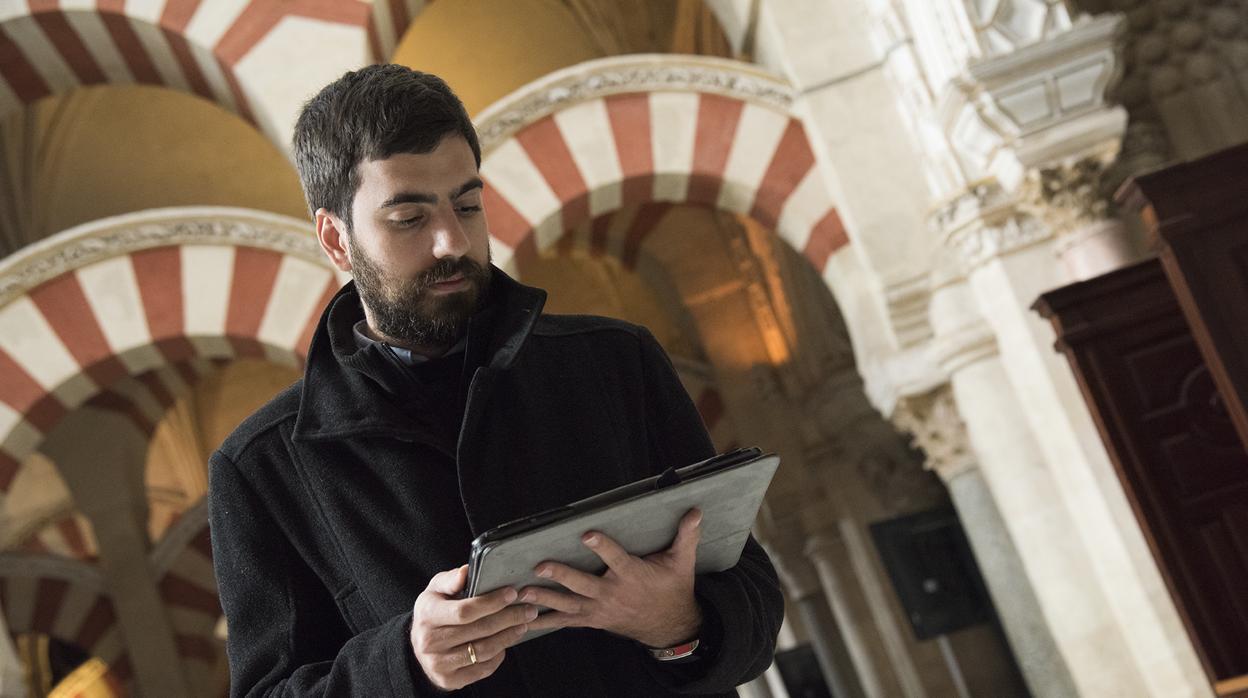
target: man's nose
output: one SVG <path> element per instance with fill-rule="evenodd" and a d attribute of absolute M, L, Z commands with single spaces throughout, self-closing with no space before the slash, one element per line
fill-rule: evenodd
<path fill-rule="evenodd" d="M 453 210 L 439 217 L 434 233 L 434 239 L 433 254 L 435 258 L 460 257 L 466 255 L 469 249 L 469 243 L 466 233 Z"/>

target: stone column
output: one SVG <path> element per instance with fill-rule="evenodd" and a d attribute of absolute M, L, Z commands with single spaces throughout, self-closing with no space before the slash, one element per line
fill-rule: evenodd
<path fill-rule="evenodd" d="M 100 559 L 121 636 L 134 669 L 138 691 L 145 696 L 193 696 L 176 649 L 173 630 L 148 558 L 148 539 L 146 529 L 146 496 L 142 477 L 147 451 L 147 438 L 126 418 L 113 412 L 82 407 L 68 415 L 48 436 L 43 450 L 56 462 L 80 510 L 90 519 L 98 545 Z M 109 433 L 108 439 L 98 438 L 98 433 Z"/>
<path fill-rule="evenodd" d="M 893 418 L 900 428 L 914 435 L 916 443 L 927 456 L 927 467 L 938 474 L 946 486 L 963 526 L 1008 640 L 1030 690 L 1038 698 L 1062 698 L 1075 694 L 1075 686 L 1051 633 L 1020 557 L 981 469 L 972 451 L 966 427 L 955 405 L 951 386 L 946 384 L 932 391 L 900 400 Z M 990 359 L 996 344 L 973 337 L 966 337 L 970 344 L 957 347 L 961 362 Z"/>
<path fill-rule="evenodd" d="M 806 630 L 806 638 L 811 644 L 822 672 L 835 697 L 857 698 L 862 695 L 854 665 L 847 650 L 842 628 L 833 614 L 815 569 L 801 544 L 805 535 L 799 530 L 789 530 L 786 536 L 775 531 L 769 531 L 767 549 L 771 555 L 789 600 L 797 610 L 801 627 Z"/>
<path fill-rule="evenodd" d="M 896 688 L 882 664 L 886 660 L 881 651 L 873 646 L 871 635 L 871 619 L 863 615 L 852 597 L 850 585 L 854 582 L 846 576 L 852 576 L 847 552 L 835 531 L 821 531 L 809 536 L 804 552 L 817 569 L 819 584 L 830 607 L 847 655 L 852 663 L 863 695 L 872 698 L 887 696 Z"/>

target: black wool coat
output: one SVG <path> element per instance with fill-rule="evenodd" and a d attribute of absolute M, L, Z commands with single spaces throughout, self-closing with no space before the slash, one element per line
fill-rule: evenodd
<path fill-rule="evenodd" d="M 227 620 L 232 696 L 425 696 L 438 694 L 415 659 L 408 640 L 412 603 L 435 573 L 467 563 L 470 539 L 494 526 L 714 455 L 706 430 L 662 349 L 643 327 L 599 317 L 541 315 L 545 292 L 518 284 L 495 268 L 491 304 L 470 323 L 459 389 L 430 394 L 380 345 L 358 348 L 350 330 L 363 313 L 351 283 L 330 302 L 312 342 L 304 377 L 242 423 L 210 459 L 210 522 L 219 595 Z M 702 636 L 710 652 L 696 663 L 673 666 L 656 662 L 634 642 L 599 630 L 568 628 L 512 647 L 496 674 L 463 690 L 466 696 L 663 696 L 683 694 L 735 695 L 734 686 L 759 675 L 770 663 L 783 614 L 775 568 L 751 537 L 736 568 L 696 579 L 695 593 L 705 615 Z M 457 438 L 447 419 L 447 415 L 463 415 Z"/>

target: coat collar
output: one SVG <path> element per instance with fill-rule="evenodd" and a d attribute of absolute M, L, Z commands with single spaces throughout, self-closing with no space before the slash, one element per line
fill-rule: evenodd
<path fill-rule="evenodd" d="M 405 407 L 420 397 L 411 394 L 412 384 L 397 361 L 379 344 L 359 348 L 351 330 L 364 313 L 353 281 L 346 284 L 330 301 L 320 318 L 310 346 L 293 436 L 296 440 L 332 438 L 351 435 L 419 436 L 422 430 Z M 492 265 L 491 287 L 485 307 L 470 319 L 465 359 L 473 370 L 507 370 L 514 364 L 541 313 L 547 292 L 520 284 Z"/>

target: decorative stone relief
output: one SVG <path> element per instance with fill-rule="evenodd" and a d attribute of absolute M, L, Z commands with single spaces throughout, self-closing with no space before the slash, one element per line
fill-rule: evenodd
<path fill-rule="evenodd" d="M 329 265 L 306 223 L 280 216 L 239 210 L 202 208 L 175 212 L 155 210 L 88 223 L 26 248 L 0 262 L 0 307 L 42 283 L 73 270 L 101 260 L 150 248 L 183 244 L 212 244 L 257 247 L 293 256 L 323 266 Z"/>
<path fill-rule="evenodd" d="M 912 435 L 912 444 L 923 451 L 926 457 L 925 468 L 935 471 L 946 483 L 975 466 L 977 462 L 970 449 L 965 423 L 958 412 L 950 386 L 946 384 L 934 390 L 919 395 L 905 397 L 898 401 L 892 420 L 898 428 Z"/>
<path fill-rule="evenodd" d="M 523 92 L 512 94 L 488 108 L 477 117 L 476 122 L 482 153 L 488 153 L 520 129 L 566 106 L 614 94 L 659 91 L 710 92 L 750 101 L 787 113 L 796 99 L 794 91 L 783 79 L 749 65 L 722 59 L 643 54 L 614 57 L 587 62 L 554 73 L 534 83 Z"/>

